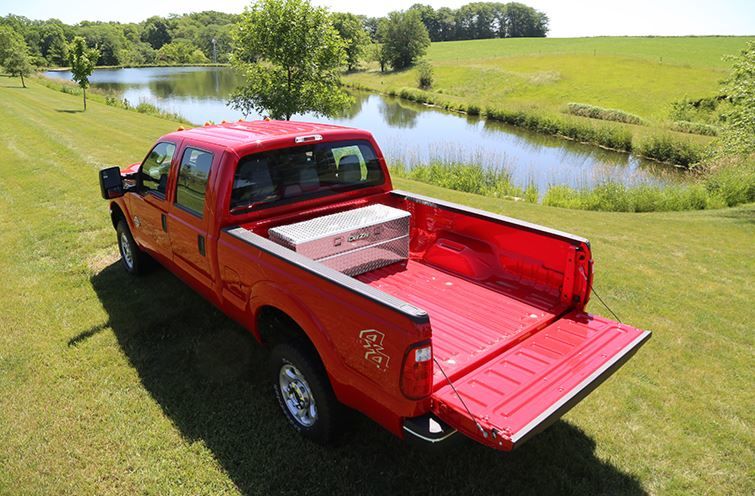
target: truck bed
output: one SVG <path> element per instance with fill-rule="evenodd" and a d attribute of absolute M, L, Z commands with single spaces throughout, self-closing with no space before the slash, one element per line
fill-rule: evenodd
<path fill-rule="evenodd" d="M 565 308 L 553 302 L 553 298 L 542 295 L 516 284 L 481 285 L 418 261 L 410 260 L 404 264 L 395 264 L 357 276 L 359 280 L 427 311 L 431 319 L 434 355 L 452 380 L 464 374 L 468 369 L 501 353 L 522 339 L 553 322 Z M 442 387 L 446 383 L 436 365 L 435 389 Z"/>

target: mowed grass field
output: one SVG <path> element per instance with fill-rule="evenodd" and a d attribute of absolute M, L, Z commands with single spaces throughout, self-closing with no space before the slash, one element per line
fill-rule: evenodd
<path fill-rule="evenodd" d="M 653 339 L 622 369 L 559 422 L 514 453 L 503 454 L 470 443 L 439 455 L 409 448 L 371 422 L 358 417 L 337 446 L 323 449 L 292 434 L 267 388 L 263 351 L 238 327 L 163 269 L 141 278 L 129 278 L 118 265 L 114 233 L 96 182 L 98 168 L 140 160 L 157 137 L 176 128 L 176 123 L 91 102 L 87 113 L 80 113 L 81 99 L 42 87 L 33 80 L 25 91 L 12 79 L 0 78 L 0 279 L 3 288 L 0 309 L 0 493 L 5 494 L 520 494 L 753 494 L 755 457 L 752 324 L 755 320 L 755 205 L 714 211 L 647 214 L 625 214 L 576 211 L 491 199 L 397 179 L 396 186 L 570 231 L 591 238 L 596 263 L 595 287 L 625 322 L 655 331 Z M 607 314 L 594 298 L 590 310 Z"/>
<path fill-rule="evenodd" d="M 753 37 L 597 37 L 591 38 L 493 39 L 432 43 L 426 57 L 434 66 L 435 80 L 432 90 L 448 98 L 479 105 L 547 113 L 560 113 L 568 102 L 575 102 L 622 110 L 639 116 L 656 126 L 667 120 L 671 103 L 686 97 L 695 99 L 717 95 L 720 80 L 726 76 L 730 63 L 722 59 L 727 55 L 737 55 Z M 380 91 L 398 90 L 404 87 L 417 88 L 416 69 L 381 73 L 374 63 L 365 70 L 347 75 L 346 81 Z"/>

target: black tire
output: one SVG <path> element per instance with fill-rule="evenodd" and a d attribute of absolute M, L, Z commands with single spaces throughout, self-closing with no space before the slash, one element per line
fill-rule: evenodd
<path fill-rule="evenodd" d="M 117 235 L 117 239 L 122 265 L 127 272 L 134 275 L 142 274 L 146 270 L 148 262 L 148 256 L 139 248 L 134 240 L 127 223 L 121 219 L 117 224 L 116 231 Z"/>
<path fill-rule="evenodd" d="M 343 408 L 335 397 L 323 366 L 313 351 L 308 350 L 305 346 L 282 343 L 273 348 L 270 357 L 270 375 L 274 393 L 282 412 L 292 427 L 302 435 L 320 444 L 330 444 L 334 439 Z M 304 406 L 301 411 L 308 410 L 312 423 L 308 424 L 292 412 L 289 402 L 294 400 L 290 396 L 296 396 Z M 285 367 L 288 372 L 294 369 L 298 378 L 291 382 L 295 383 L 300 378 L 302 382 L 293 386 L 294 391 L 285 391 L 282 377 Z M 315 409 L 315 416 L 310 415 L 312 403 Z"/>

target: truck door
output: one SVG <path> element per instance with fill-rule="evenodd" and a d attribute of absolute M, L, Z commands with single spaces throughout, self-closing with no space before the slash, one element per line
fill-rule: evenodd
<path fill-rule="evenodd" d="M 135 239 L 140 246 L 160 258 L 171 259 L 171 245 L 167 227 L 168 198 L 167 198 L 169 174 L 178 144 L 172 142 L 164 141 L 156 144 L 145 159 L 139 170 L 139 185 L 136 192 L 126 195 Z"/>
<path fill-rule="evenodd" d="M 207 206 L 212 203 L 207 200 L 209 192 L 207 187 L 212 170 L 216 168 L 222 154 L 188 145 L 181 153 L 176 180 L 174 200 L 168 215 L 171 232 L 170 237 L 174 263 L 201 284 L 208 287 L 212 285 L 214 278 L 208 250 L 211 246 L 207 239 L 210 213 Z"/>

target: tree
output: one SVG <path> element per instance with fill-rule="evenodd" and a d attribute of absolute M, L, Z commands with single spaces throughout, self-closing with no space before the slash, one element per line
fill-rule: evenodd
<path fill-rule="evenodd" d="M 723 155 L 728 154 L 750 155 L 755 153 L 755 42 L 748 42 L 738 57 L 733 58 L 734 63 L 730 75 L 722 84 L 721 92 L 731 105 L 730 109 L 725 116 L 725 121 L 720 138 L 719 154 Z"/>
<path fill-rule="evenodd" d="M 158 50 L 164 45 L 172 41 L 169 24 L 167 20 L 158 16 L 154 16 L 145 20 L 141 37 L 142 41 L 149 43 L 154 49 Z"/>
<path fill-rule="evenodd" d="M 39 47 L 41 56 L 45 58 L 46 62 L 49 64 L 60 66 L 65 64 L 67 60 L 67 50 L 64 26 L 60 20 L 53 19 L 44 22 L 39 29 Z"/>
<path fill-rule="evenodd" d="M 437 11 L 431 6 L 417 3 L 411 6 L 409 10 L 417 11 L 423 23 L 427 29 L 430 38 L 433 42 L 442 40 L 440 20 L 441 16 L 441 8 Z"/>
<path fill-rule="evenodd" d="M 69 56 L 69 61 L 71 68 L 72 78 L 83 89 L 83 98 L 84 110 L 86 110 L 86 90 L 89 86 L 89 77 L 93 72 L 96 62 L 100 56 L 98 49 L 88 48 L 86 41 L 83 37 L 75 36 L 68 48 Z"/>
<path fill-rule="evenodd" d="M 231 59 L 233 65 L 244 78 L 244 83 L 233 92 L 229 104 L 247 115 L 253 111 L 269 113 L 273 118 L 289 120 L 293 114 L 308 112 L 320 115 L 333 115 L 347 107 L 351 100 L 340 85 L 340 69 L 346 61 L 344 44 L 331 22 L 330 14 L 323 8 L 315 8 L 306 0 L 262 0 L 245 9 L 233 31 L 234 45 Z"/>
<path fill-rule="evenodd" d="M 379 64 L 381 72 L 385 72 L 386 66 L 389 64 L 388 53 L 383 44 L 381 43 L 373 43 L 370 48 L 370 60 L 377 62 Z"/>
<path fill-rule="evenodd" d="M 199 48 L 189 41 L 185 40 L 175 40 L 170 43 L 163 45 L 157 52 L 156 57 L 156 61 L 160 63 L 171 64 L 189 64 L 208 63 L 209 59 Z"/>
<path fill-rule="evenodd" d="M 348 13 L 334 13 L 332 16 L 333 25 L 343 40 L 345 45 L 347 64 L 347 70 L 352 71 L 357 69 L 361 60 L 364 55 L 370 39 L 368 34 L 364 27 L 363 22 L 358 16 Z"/>
<path fill-rule="evenodd" d="M 28 46 L 21 35 L 9 28 L 2 26 L 0 29 L 0 63 L 10 75 L 21 77 L 22 86 L 26 89 L 24 77 L 30 75 L 34 69 L 32 64 Z"/>
<path fill-rule="evenodd" d="M 416 60 L 424 55 L 431 42 L 428 33 L 416 9 L 404 12 L 393 12 L 389 13 L 387 21 L 380 26 L 380 36 L 386 55 L 394 69 L 403 69 L 413 64 Z"/>

